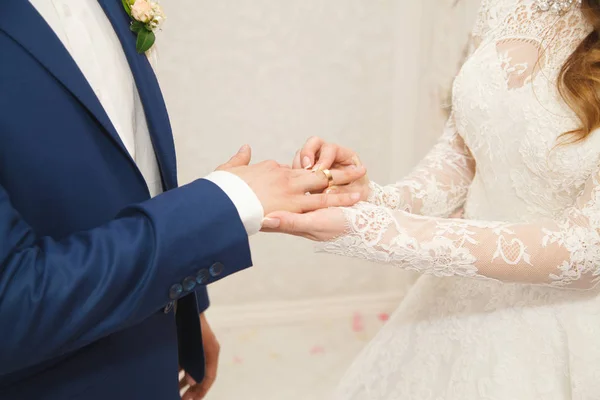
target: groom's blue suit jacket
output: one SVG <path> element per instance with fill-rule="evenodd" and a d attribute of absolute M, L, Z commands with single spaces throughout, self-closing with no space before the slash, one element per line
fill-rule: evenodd
<path fill-rule="evenodd" d="M 203 179 L 177 189 L 175 152 L 169 120 L 156 78 L 145 56 L 135 52 L 135 36 L 129 31 L 129 20 L 119 0 L 99 0 L 121 41 L 139 90 L 160 168 L 165 193 L 151 200 L 143 177 L 129 155 L 93 91 L 62 43 L 27 0 L 0 0 L 0 399 L 161 399 L 178 399 L 178 362 L 199 381 L 204 376 L 204 361 L 198 313 L 209 305 L 205 285 L 251 265 L 247 234 L 232 201 L 214 184 Z M 177 299 L 176 313 L 168 308 Z"/>

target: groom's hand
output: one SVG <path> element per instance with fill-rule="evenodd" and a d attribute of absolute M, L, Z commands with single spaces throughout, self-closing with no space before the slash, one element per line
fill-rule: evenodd
<path fill-rule="evenodd" d="M 246 182 L 254 192 L 260 201 L 266 215 L 276 211 L 286 211 L 296 213 L 302 213 L 330 207 L 351 206 L 361 199 L 359 193 L 344 193 L 330 194 L 324 193 L 306 195 L 306 193 L 320 193 L 330 185 L 326 176 L 321 170 L 315 172 L 292 168 L 281 165 L 275 161 L 266 161 L 252 165 L 248 165 L 251 158 L 251 149 L 245 145 L 230 161 L 218 168 L 235 174 Z M 357 169 L 350 172 L 352 180 L 360 179 L 365 173 L 364 169 Z"/>
<path fill-rule="evenodd" d="M 184 371 L 180 369 L 180 376 L 179 385 L 180 391 L 184 391 L 182 396 L 182 400 L 200 400 L 204 399 L 206 395 L 216 380 L 217 375 L 220 347 L 219 343 L 203 312 L 200 316 L 200 320 L 203 346 L 205 355 L 205 360 L 206 366 L 204 378 L 202 382 L 197 382 L 188 374 Z"/>

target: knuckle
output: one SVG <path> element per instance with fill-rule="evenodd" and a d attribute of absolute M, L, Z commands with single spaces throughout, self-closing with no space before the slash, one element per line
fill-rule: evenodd
<path fill-rule="evenodd" d="M 303 152 L 305 153 L 318 151 L 325 144 L 324 140 L 316 136 L 313 136 L 307 141 L 305 147 L 303 148 Z"/>
<path fill-rule="evenodd" d="M 337 181 L 346 183 L 353 178 L 354 174 L 353 173 L 346 170 L 347 169 L 343 169 L 335 172 L 337 172 L 337 175 L 335 176 L 336 180 Z"/>
<path fill-rule="evenodd" d="M 287 231 L 292 232 L 294 232 L 296 229 L 296 222 L 293 218 L 289 220 L 287 224 Z"/>
<path fill-rule="evenodd" d="M 336 194 L 332 194 L 330 198 L 329 205 L 329 207 L 335 207 L 344 205 L 344 203 L 341 199 L 346 195 L 342 193 L 338 193 Z"/>
<path fill-rule="evenodd" d="M 324 194 L 319 197 L 319 204 L 320 208 L 324 208 L 328 206 L 329 205 L 331 196 L 328 194 Z"/>
<path fill-rule="evenodd" d="M 322 149 L 326 150 L 327 151 L 332 151 L 336 149 L 337 147 L 337 145 L 333 143 L 328 143 L 330 142 L 323 144 Z"/>
<path fill-rule="evenodd" d="M 279 163 L 274 160 L 268 160 L 267 162 L 267 166 L 272 169 L 275 169 L 279 167 Z"/>
<path fill-rule="evenodd" d="M 357 182 L 358 184 L 362 176 L 362 174 L 358 173 L 348 173 L 348 175 L 346 178 L 348 183 L 352 183 Z"/>
<path fill-rule="evenodd" d="M 274 160 L 266 160 L 261 163 L 263 166 L 269 169 L 275 169 L 279 167 L 279 164 Z"/>

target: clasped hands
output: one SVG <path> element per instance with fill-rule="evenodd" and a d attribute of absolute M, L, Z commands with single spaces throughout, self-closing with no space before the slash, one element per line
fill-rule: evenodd
<path fill-rule="evenodd" d="M 280 164 L 274 161 L 266 161 L 250 166 L 251 150 L 249 146 L 243 146 L 235 156 L 217 169 L 235 174 L 246 182 L 257 196 L 263 207 L 266 216 L 263 222 L 262 231 L 286 233 L 318 241 L 330 240 L 344 233 L 346 223 L 341 207 L 348 207 L 369 197 L 369 182 L 364 168 L 355 153 L 348 149 L 327 142 L 315 137 L 308 140 L 302 149 L 298 151 L 291 166 Z M 199 400 L 204 398 L 216 378 L 219 353 L 219 344 L 203 313 L 200 317 L 202 337 L 206 360 L 206 375 L 204 380 L 198 383 L 188 374 L 181 370 L 179 385 L 183 393 L 182 400 Z"/>
<path fill-rule="evenodd" d="M 334 144 L 328 143 L 314 136 L 297 153 L 291 166 L 280 164 L 274 161 L 264 161 L 250 166 L 251 152 L 250 146 L 243 146 L 233 158 L 218 168 L 236 175 L 245 181 L 253 190 L 262 204 L 265 214 L 262 230 L 266 232 L 277 232 L 299 236 L 318 241 L 330 240 L 344 233 L 346 224 L 343 212 L 339 207 L 348 207 L 367 199 L 369 191 L 369 183 L 364 166 L 353 151 Z"/>

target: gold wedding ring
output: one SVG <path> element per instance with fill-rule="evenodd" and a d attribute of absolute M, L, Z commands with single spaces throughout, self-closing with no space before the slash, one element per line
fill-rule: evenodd
<path fill-rule="evenodd" d="M 328 169 L 318 169 L 314 171 L 315 173 L 319 171 L 323 173 L 325 176 L 328 182 L 328 187 L 330 187 L 333 181 L 333 176 L 330 170 Z"/>

